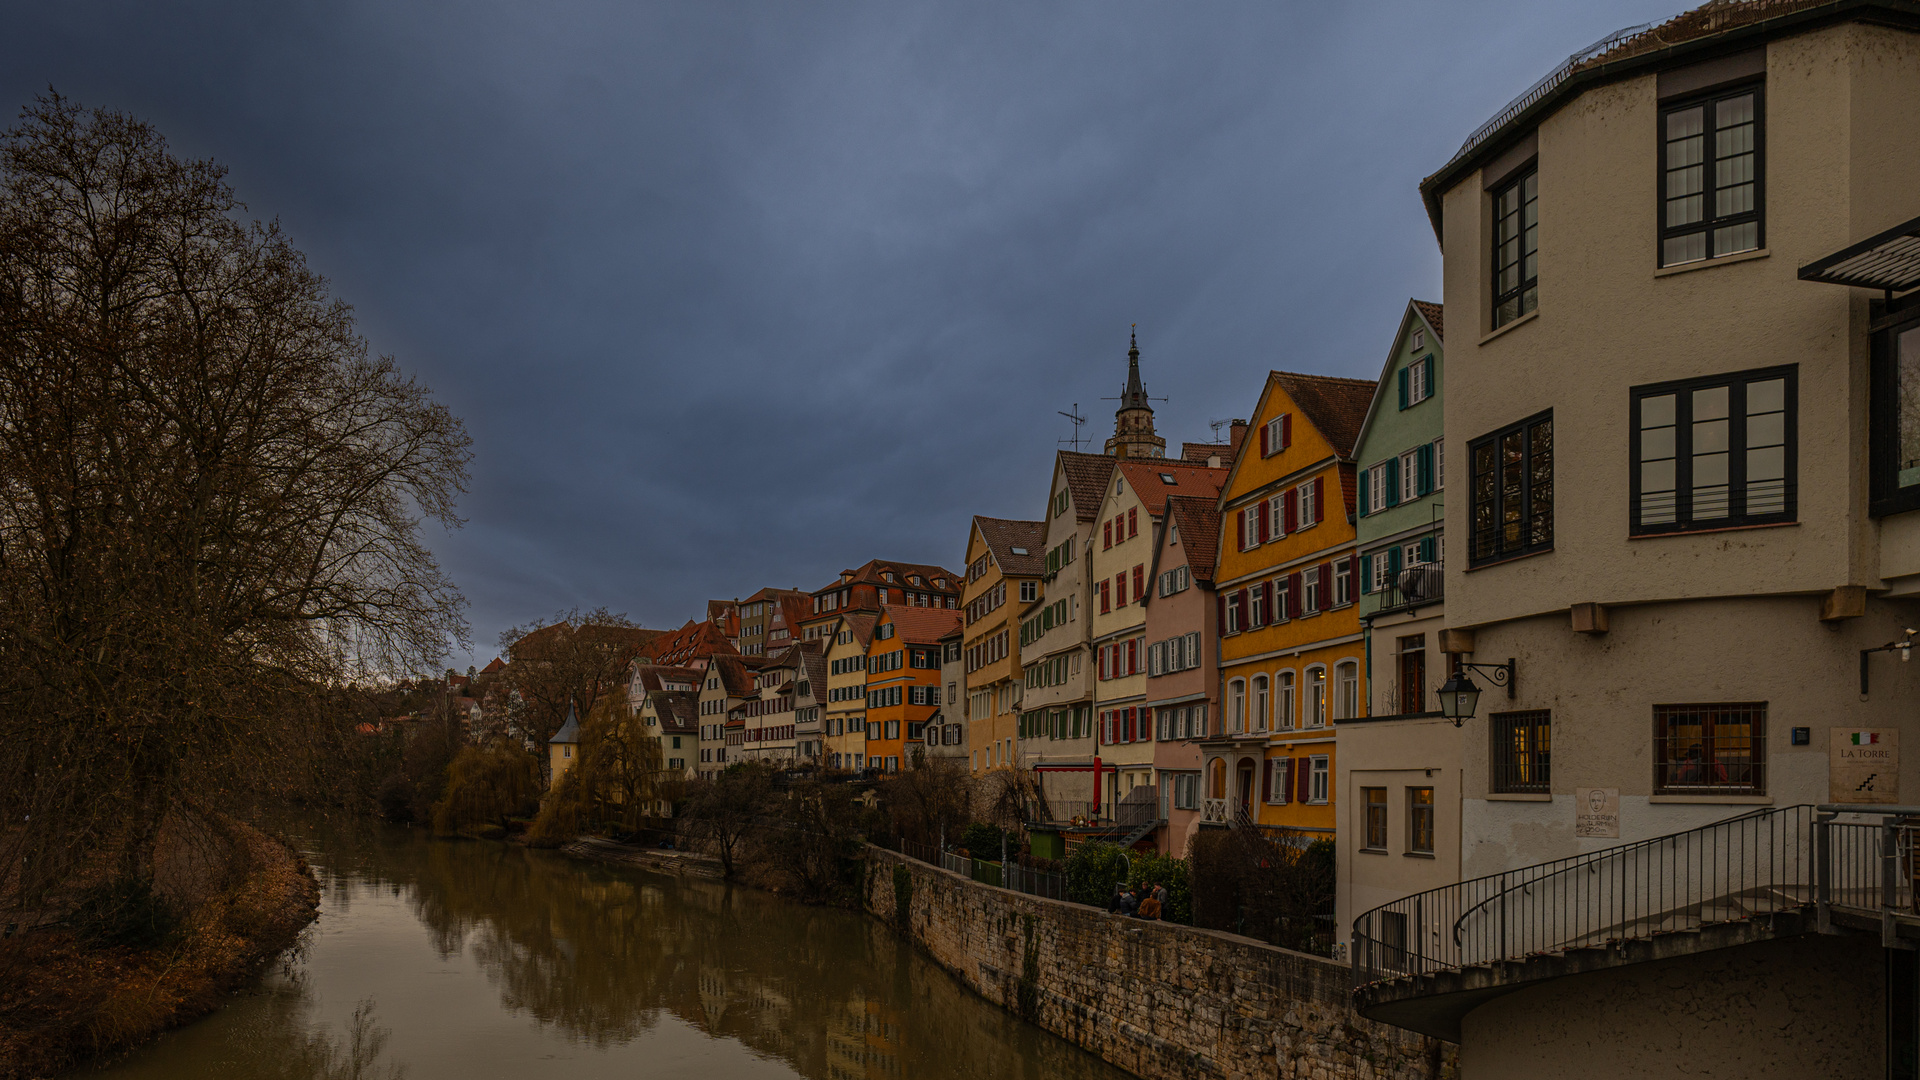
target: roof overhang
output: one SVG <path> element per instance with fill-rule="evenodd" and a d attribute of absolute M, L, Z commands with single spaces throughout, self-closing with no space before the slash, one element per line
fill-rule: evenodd
<path fill-rule="evenodd" d="M 1797 276 L 1802 280 L 1856 287 L 1883 290 L 1891 294 L 1920 287 L 1920 216 L 1801 267 Z"/>

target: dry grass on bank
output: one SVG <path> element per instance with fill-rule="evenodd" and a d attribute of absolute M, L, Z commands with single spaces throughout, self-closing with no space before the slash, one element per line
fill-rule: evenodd
<path fill-rule="evenodd" d="M 171 941 L 151 950 L 90 945 L 65 928 L 39 929 L 0 940 L 0 1080 L 17 1080 L 50 1074 L 99 1055 L 123 1049 L 214 1010 L 228 992 L 252 980 L 267 963 L 293 943 L 315 916 L 319 889 L 303 858 L 280 842 L 247 827 L 234 825 L 235 862 L 244 869 L 233 886 L 204 900 L 187 915 Z"/>

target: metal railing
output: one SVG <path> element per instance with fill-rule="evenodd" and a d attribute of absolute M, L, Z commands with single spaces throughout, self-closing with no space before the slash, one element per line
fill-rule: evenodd
<path fill-rule="evenodd" d="M 959 856 L 953 852 L 913 842 L 902 838 L 899 842 L 900 853 L 917 861 L 942 868 L 987 885 L 1054 899 L 1066 899 L 1066 881 L 1064 875 L 1023 865 L 1016 856 L 1004 861 Z"/>
<path fill-rule="evenodd" d="M 1804 805 L 1752 812 L 1690 830 L 1479 878 L 1405 897 L 1362 914 L 1354 923 L 1352 951 L 1356 985 L 1647 937 L 1804 906 L 1813 903 L 1813 806 Z"/>
<path fill-rule="evenodd" d="M 1469 154 L 1494 135 L 1510 121 L 1535 104 L 1565 81 L 1583 64 L 1615 48 L 1631 38 L 1651 29 L 1653 24 L 1647 23 L 1621 29 L 1574 53 L 1513 100 L 1471 134 L 1449 162 L 1449 166 Z"/>
<path fill-rule="evenodd" d="M 1920 930 L 1920 897 L 1914 886 L 1920 867 L 1920 807 L 1800 805 L 1742 814 L 1698 828 L 1488 876 L 1408 896 L 1356 917 L 1351 945 L 1356 985 L 1617 943 L 1812 907 L 1820 930 L 1833 933 L 1837 917 L 1858 927 L 1876 925 L 1889 944 L 1903 923 Z"/>
<path fill-rule="evenodd" d="M 1386 611 L 1438 602 L 1444 599 L 1444 565 L 1436 562 L 1408 566 L 1390 579 L 1380 599 L 1380 611 Z"/>

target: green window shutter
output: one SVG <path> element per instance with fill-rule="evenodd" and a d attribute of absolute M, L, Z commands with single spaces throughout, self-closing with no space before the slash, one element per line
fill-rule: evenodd
<path fill-rule="evenodd" d="M 1420 495 L 1430 494 L 1434 488 L 1434 460 L 1432 443 L 1420 446 L 1415 454 L 1418 468 L 1417 489 Z"/>
<path fill-rule="evenodd" d="M 1436 539 L 1430 536 L 1420 540 L 1420 553 L 1423 563 L 1430 564 L 1434 563 L 1436 559 Z"/>
<path fill-rule="evenodd" d="M 1434 378 L 1434 357 L 1430 354 L 1421 361 L 1425 368 L 1424 374 L 1425 376 L 1424 383 L 1429 399 L 1437 393 L 1437 388 Z"/>
<path fill-rule="evenodd" d="M 1399 491 L 1400 485 L 1398 456 L 1386 461 L 1385 476 L 1386 489 L 1385 496 L 1385 505 L 1390 506 L 1396 506 L 1399 502 Z"/>
<path fill-rule="evenodd" d="M 1360 576 L 1361 592 L 1365 594 L 1371 592 L 1372 570 L 1373 555 L 1361 555 L 1360 560 Z"/>
<path fill-rule="evenodd" d="M 1402 411 L 1409 407 L 1410 385 L 1410 371 L 1403 367 L 1398 373 L 1398 406 Z"/>
<path fill-rule="evenodd" d="M 1402 556 L 1400 547 L 1396 545 L 1387 550 L 1389 577 L 1396 580 L 1402 568 Z"/>
<path fill-rule="evenodd" d="M 1369 469 L 1361 468 L 1359 472 L 1358 481 L 1358 509 L 1361 516 L 1368 515 L 1370 503 L 1369 496 Z"/>

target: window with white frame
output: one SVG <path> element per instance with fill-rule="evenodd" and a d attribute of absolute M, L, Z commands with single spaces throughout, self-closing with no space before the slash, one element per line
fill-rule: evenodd
<path fill-rule="evenodd" d="M 1309 799 L 1311 803 L 1324 804 L 1329 801 L 1330 781 L 1330 760 L 1328 756 L 1316 755 L 1311 757 Z"/>
<path fill-rule="evenodd" d="M 1340 719 L 1353 719 L 1360 716 L 1358 664 L 1352 661 L 1346 661 L 1336 665 L 1336 717 Z"/>
<path fill-rule="evenodd" d="M 1288 730 L 1295 728 L 1295 674 L 1291 671 L 1283 671 L 1278 674 L 1276 681 L 1275 704 L 1275 719 L 1277 729 Z"/>
<path fill-rule="evenodd" d="M 1434 471 L 1433 478 L 1433 489 L 1437 491 L 1444 487 L 1444 438 L 1434 439 L 1433 446 Z"/>
<path fill-rule="evenodd" d="M 1425 347 L 1425 341 L 1424 328 L 1415 328 L 1412 335 L 1410 345 L 1410 349 L 1417 352 Z"/>
<path fill-rule="evenodd" d="M 1019 594 L 1021 602 L 1032 602 L 1038 598 L 1038 583 L 1034 581 L 1022 581 L 1019 585 Z"/>
<path fill-rule="evenodd" d="M 1282 498 L 1274 498 L 1269 501 L 1269 525 L 1271 538 L 1278 539 L 1286 535 L 1284 510 L 1286 500 Z"/>
<path fill-rule="evenodd" d="M 1253 676 L 1252 683 L 1251 712 L 1251 730 L 1255 732 L 1266 732 L 1268 723 L 1269 681 L 1267 674 Z"/>
<path fill-rule="evenodd" d="M 1327 720 L 1327 673 L 1325 668 L 1317 666 L 1308 669 L 1306 673 L 1306 724 L 1310 727 L 1324 727 Z"/>
<path fill-rule="evenodd" d="M 1354 601 L 1352 559 L 1341 559 L 1334 564 L 1333 583 L 1334 592 L 1333 601 L 1335 607 L 1348 605 Z"/>
<path fill-rule="evenodd" d="M 1320 611 L 1322 607 L 1322 598 L 1320 594 L 1320 573 L 1318 567 L 1311 567 L 1299 575 L 1302 583 L 1302 614 L 1311 614 Z"/>
<path fill-rule="evenodd" d="M 1431 364 L 1424 358 L 1407 366 L 1408 378 L 1408 405 L 1419 403 L 1430 397 L 1433 391 L 1429 383 Z"/>
<path fill-rule="evenodd" d="M 1298 486 L 1298 511 L 1299 527 L 1304 528 L 1316 523 L 1321 519 L 1315 497 L 1318 486 L 1316 482 L 1309 482 Z"/>
<path fill-rule="evenodd" d="M 1246 690 L 1244 680 L 1234 679 L 1229 683 L 1230 733 L 1241 734 L 1246 732 Z"/>
<path fill-rule="evenodd" d="M 1243 549 L 1249 549 L 1260 544 L 1260 527 L 1261 523 L 1259 503 L 1245 508 L 1242 512 L 1242 543 Z"/>
<path fill-rule="evenodd" d="M 1399 502 L 1404 503 L 1412 502 L 1419 497 L 1419 466 L 1417 450 L 1409 450 L 1399 455 Z"/>
<path fill-rule="evenodd" d="M 1388 463 L 1382 462 L 1368 468 L 1366 472 L 1366 513 L 1379 513 L 1388 507 Z"/>

